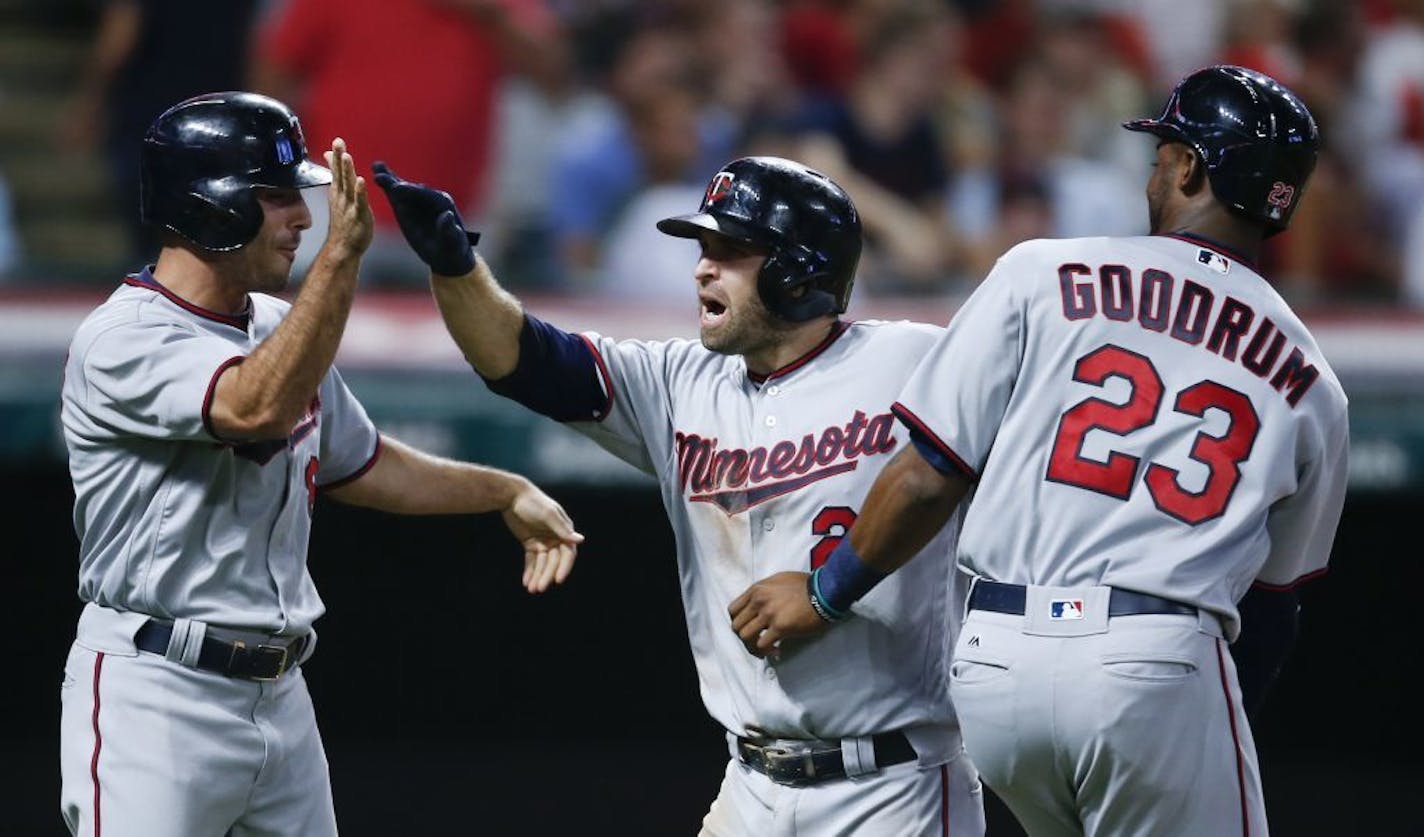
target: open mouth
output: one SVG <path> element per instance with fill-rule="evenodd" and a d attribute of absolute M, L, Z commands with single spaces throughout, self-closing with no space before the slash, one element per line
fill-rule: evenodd
<path fill-rule="evenodd" d="M 703 327 L 715 326 L 725 319 L 727 311 L 725 304 L 708 297 L 703 297 L 699 299 L 701 304 L 700 315 L 700 322 Z"/>

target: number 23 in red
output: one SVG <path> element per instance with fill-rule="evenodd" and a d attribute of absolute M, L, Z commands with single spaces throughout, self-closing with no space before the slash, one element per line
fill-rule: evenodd
<path fill-rule="evenodd" d="M 1156 422 L 1164 391 L 1163 381 L 1149 358 L 1109 344 L 1078 359 L 1073 373 L 1076 381 L 1102 386 L 1111 377 L 1124 378 L 1132 391 L 1127 403 L 1117 404 L 1091 397 L 1069 408 L 1060 419 L 1046 478 L 1126 500 L 1134 484 L 1140 458 L 1113 451 L 1104 463 L 1081 457 L 1084 438 L 1093 428 L 1124 436 Z M 1143 477 L 1151 497 L 1160 510 L 1193 526 L 1222 515 L 1240 479 L 1240 464 L 1249 457 L 1261 423 L 1247 395 L 1206 379 L 1178 392 L 1173 409 L 1178 413 L 1203 417 L 1210 408 L 1224 411 L 1230 419 L 1225 434 L 1217 437 L 1198 432 L 1190 450 L 1191 458 L 1206 465 L 1210 472 L 1201 492 L 1187 492 L 1177 483 L 1178 470 L 1156 463 L 1149 464 Z"/>

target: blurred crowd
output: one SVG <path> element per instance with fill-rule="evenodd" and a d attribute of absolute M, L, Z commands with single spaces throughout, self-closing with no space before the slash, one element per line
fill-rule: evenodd
<path fill-rule="evenodd" d="M 708 178 L 733 156 L 767 153 L 796 158 L 824 171 L 847 188 L 861 210 L 868 240 L 856 293 L 868 295 L 958 294 L 970 289 L 1006 248 L 1027 238 L 1144 233 L 1152 139 L 1120 129 L 1123 120 L 1158 113 L 1175 80 L 1198 66 L 1233 62 L 1267 72 L 1301 94 L 1320 123 L 1325 149 L 1290 231 L 1271 240 L 1262 270 L 1296 304 L 1347 302 L 1424 304 L 1424 0 L 524 0 L 228 0 L 220 5 L 171 0 L 108 0 L 65 125 L 68 139 L 102 148 L 125 219 L 136 221 L 136 159 L 141 130 L 165 105 L 210 88 L 246 87 L 275 95 L 297 108 L 314 155 L 343 135 L 361 164 L 383 159 L 400 175 L 451 191 L 485 239 L 480 248 L 507 284 L 516 289 L 633 299 L 687 299 L 696 244 L 658 234 L 654 220 L 695 209 Z M 374 198 L 379 233 L 362 275 L 369 287 L 424 288 L 425 270 L 407 252 L 383 199 Z M 324 199 L 317 193 L 305 257 L 320 243 Z M 133 225 L 134 260 L 151 257 L 153 240 Z"/>

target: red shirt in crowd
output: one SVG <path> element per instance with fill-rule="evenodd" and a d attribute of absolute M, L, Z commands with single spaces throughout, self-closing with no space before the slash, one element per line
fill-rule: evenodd
<path fill-rule="evenodd" d="M 362 169 L 382 159 L 406 179 L 435 184 L 450 192 L 462 207 L 478 212 L 486 186 L 494 128 L 495 93 L 502 70 L 501 50 L 493 27 L 453 2 L 437 0 L 290 0 L 274 12 L 259 40 L 260 57 L 296 80 L 302 93 L 295 105 L 301 119 L 310 153 L 317 157 L 338 135 L 344 138 Z M 540 0 L 498 0 L 515 26 L 538 33 L 549 29 L 549 18 Z M 394 219 L 386 200 L 372 200 L 376 222 L 394 227 Z"/>

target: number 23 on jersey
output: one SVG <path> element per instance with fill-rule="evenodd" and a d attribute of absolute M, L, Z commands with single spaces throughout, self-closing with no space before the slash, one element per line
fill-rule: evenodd
<path fill-rule="evenodd" d="M 1120 405 L 1091 396 L 1061 414 L 1045 479 L 1126 500 L 1133 489 L 1140 459 L 1114 450 L 1103 463 L 1081 456 L 1086 434 L 1097 428 L 1123 437 L 1156 423 L 1165 393 L 1162 378 L 1149 358 L 1109 343 L 1077 359 L 1073 380 L 1103 387 L 1110 378 L 1123 378 L 1130 386 L 1130 397 Z M 1259 416 L 1247 395 L 1213 381 L 1204 379 L 1177 392 L 1172 407 L 1175 412 L 1203 418 L 1210 409 L 1222 410 L 1228 417 L 1227 429 L 1220 437 L 1198 432 L 1188 455 L 1208 468 L 1208 478 L 1200 491 L 1187 491 L 1179 483 L 1177 470 L 1156 462 L 1148 464 L 1143 481 L 1158 510 L 1193 526 L 1223 515 L 1241 476 L 1241 464 L 1248 459 L 1260 429 Z"/>

